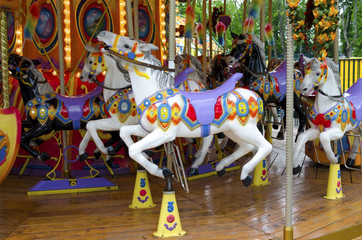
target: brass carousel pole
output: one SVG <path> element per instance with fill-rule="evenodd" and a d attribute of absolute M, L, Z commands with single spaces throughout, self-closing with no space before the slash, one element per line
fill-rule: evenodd
<path fill-rule="evenodd" d="M 268 8 L 269 12 L 268 10 L 269 15 L 268 22 L 270 25 L 272 22 L 272 0 L 269 0 L 269 10 Z M 270 44 L 268 47 L 268 61 L 270 61 L 272 57 L 272 47 Z"/>
<path fill-rule="evenodd" d="M 209 49 L 210 53 L 209 55 L 212 60 L 213 57 L 213 43 L 212 38 L 213 34 L 212 21 L 212 0 L 209 0 L 209 10 L 208 8 L 209 12 Z"/>
<path fill-rule="evenodd" d="M 202 55 L 203 61 L 203 72 L 206 76 L 206 70 L 207 66 L 206 59 L 206 53 L 207 55 L 206 50 L 206 0 L 203 0 L 203 27 L 204 25 L 203 34 L 203 57 Z"/>
<path fill-rule="evenodd" d="M 2 84 L 3 104 L 3 108 L 8 108 L 10 107 L 9 100 L 9 94 L 8 67 L 8 59 L 7 38 L 7 15 L 6 11 L 1 11 L 1 40 L 1 48 L 2 68 Z"/>

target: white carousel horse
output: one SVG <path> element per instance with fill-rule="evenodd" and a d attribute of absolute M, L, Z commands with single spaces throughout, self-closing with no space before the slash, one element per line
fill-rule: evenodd
<path fill-rule="evenodd" d="M 347 131 L 352 131 L 357 134 L 361 135 L 362 131 L 361 125 L 362 117 L 362 102 L 360 96 L 362 85 L 361 79 L 345 92 L 344 97 L 341 93 L 340 79 L 338 71 L 338 67 L 331 59 L 327 58 L 322 62 L 315 58 L 309 59 L 305 57 L 306 64 L 305 71 L 305 76 L 300 88 L 302 93 L 306 95 L 311 94 L 314 90 L 318 91 L 316 97 L 315 102 L 308 115 L 308 119 L 311 126 L 309 129 L 300 135 L 296 143 L 294 154 L 293 173 L 298 174 L 301 169 L 297 162 L 302 148 L 307 141 L 311 141 L 319 138 L 327 157 L 332 164 L 340 163 L 340 157 L 335 155 L 331 147 L 330 142 L 342 138 Z M 360 144 L 356 137 L 351 151 L 355 152 Z"/>
<path fill-rule="evenodd" d="M 181 91 L 172 87 L 170 74 L 148 67 L 141 66 L 121 59 L 120 62 L 129 72 L 138 113 L 140 125 L 133 125 L 123 126 L 120 131 L 120 135 L 129 148 L 129 156 L 140 164 L 151 174 L 163 178 L 172 175 L 171 171 L 166 168 L 161 169 L 156 165 L 148 161 L 142 154 L 144 150 L 155 147 L 179 137 L 204 137 L 204 141 L 211 141 L 213 134 L 221 132 L 240 145 L 233 153 L 220 161 L 216 168 L 219 175 L 226 173 L 224 168 L 250 151 L 255 146 L 258 150 L 251 160 L 243 166 L 240 178 L 246 187 L 250 185 L 252 178 L 249 174 L 261 160 L 265 158 L 272 150 L 271 144 L 265 140 L 257 128 L 257 124 L 263 114 L 263 101 L 258 95 L 249 90 L 235 87 L 235 83 L 243 74 L 236 74 L 220 88 L 202 93 L 193 93 Z M 131 39 L 108 32 L 102 31 L 98 36 L 98 40 L 103 42 L 128 58 L 144 63 L 153 64 L 157 61 L 150 51 L 159 49 L 154 45 Z M 134 144 L 131 135 L 144 136 L 141 140 Z M 111 47 L 116 45 L 117 49 Z"/>
<path fill-rule="evenodd" d="M 115 149 L 111 146 L 106 147 L 96 132 L 100 130 L 107 131 L 118 131 L 122 125 L 129 125 L 138 124 L 138 118 L 133 93 L 130 87 L 125 89 L 117 90 L 118 89 L 126 87 L 130 85 L 128 72 L 116 61 L 115 57 L 109 54 L 101 52 L 99 47 L 85 46 L 88 52 L 86 56 L 85 63 L 80 76 L 81 81 L 92 81 L 99 74 L 104 71 L 107 71 L 104 82 L 103 96 L 106 103 L 105 107 L 111 117 L 88 122 L 86 126 L 87 131 L 79 146 L 79 151 L 80 159 L 84 160 L 88 157 L 88 153 L 85 151 L 91 137 L 94 141 L 99 151 L 107 155 L 106 160 L 108 164 L 111 158 L 110 156 L 116 153 Z M 187 75 L 191 73 L 193 69 L 187 69 L 176 76 L 175 83 L 180 90 L 191 91 L 198 92 L 207 90 L 200 82 L 191 80 L 185 81 Z M 199 156 L 203 150 L 200 149 L 194 156 Z M 120 139 L 114 139 L 111 143 L 112 144 Z"/>

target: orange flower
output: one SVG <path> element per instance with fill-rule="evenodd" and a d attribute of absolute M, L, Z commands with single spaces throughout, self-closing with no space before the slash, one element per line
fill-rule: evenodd
<path fill-rule="evenodd" d="M 293 34 L 293 38 L 295 41 L 298 40 L 298 35 L 297 34 Z"/>
<path fill-rule="evenodd" d="M 332 5 L 329 12 L 328 16 L 330 17 L 338 15 L 338 10 L 333 6 L 335 5 Z"/>
<path fill-rule="evenodd" d="M 297 22 L 299 27 L 304 25 L 306 23 L 304 22 L 306 21 L 302 20 Z"/>
<path fill-rule="evenodd" d="M 319 52 L 322 59 L 325 59 L 323 58 L 327 57 L 327 52 L 325 48 L 322 48 Z"/>
<path fill-rule="evenodd" d="M 332 32 L 330 33 L 331 37 L 331 40 L 334 41 L 336 36 L 336 33 Z"/>
<path fill-rule="evenodd" d="M 321 3 L 322 3 L 322 0 L 315 0 L 315 1 L 314 5 L 317 6 Z"/>
<path fill-rule="evenodd" d="M 318 10 L 316 9 L 314 9 L 313 12 L 314 17 L 317 18 L 318 18 L 319 14 Z"/>

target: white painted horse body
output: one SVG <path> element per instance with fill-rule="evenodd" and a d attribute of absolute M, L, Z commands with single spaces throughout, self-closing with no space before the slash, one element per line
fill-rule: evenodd
<path fill-rule="evenodd" d="M 85 64 L 80 77 L 81 81 L 90 81 L 103 71 L 107 71 L 104 82 L 104 86 L 107 86 L 103 90 L 104 99 L 106 103 L 106 109 L 109 113 L 111 117 L 94 121 L 90 121 L 87 125 L 87 132 L 83 138 L 79 146 L 79 153 L 82 159 L 85 159 L 87 155 L 83 155 L 90 139 L 92 137 L 98 149 L 105 154 L 107 154 L 107 162 L 110 158 L 110 155 L 114 155 L 116 151 L 111 147 L 105 147 L 102 141 L 99 137 L 97 133 L 98 130 L 109 131 L 118 131 L 122 125 L 131 125 L 138 124 L 138 119 L 134 97 L 131 88 L 120 90 L 113 90 L 107 88 L 113 88 L 117 89 L 126 87 L 130 85 L 128 74 L 125 68 L 123 70 L 121 65 L 117 65 L 115 58 L 109 54 L 100 52 L 99 48 L 95 48 L 90 46 L 85 46 L 88 51 L 85 61 Z M 206 88 L 199 82 L 192 80 L 184 81 L 185 77 L 181 76 L 176 79 L 179 89 L 187 91 L 193 91 L 197 92 L 202 91 L 206 91 Z M 191 69 L 189 69 L 181 74 L 189 73 Z M 199 150 L 197 154 L 201 154 Z"/>
<path fill-rule="evenodd" d="M 306 62 L 305 75 L 303 82 L 300 88 L 303 94 L 308 95 L 314 91 L 315 86 L 319 89 L 312 109 L 309 113 L 308 118 L 311 128 L 300 135 L 297 141 L 294 153 L 293 174 L 299 173 L 301 169 L 297 162 L 302 148 L 307 141 L 312 141 L 319 138 L 327 157 L 332 164 L 340 163 L 340 157 L 335 155 L 331 147 L 331 141 L 341 139 L 346 132 L 351 131 L 357 134 L 361 135 L 362 131 L 361 126 L 362 114 L 356 114 L 356 110 L 362 111 L 359 109 L 355 109 L 348 98 L 342 97 L 338 72 L 338 66 L 332 60 L 328 58 L 323 63 L 315 58 L 311 59 L 305 58 Z M 356 152 L 356 150 L 360 144 L 356 137 L 352 150 Z M 354 102 L 361 108 L 361 98 L 358 102 Z M 355 158 L 355 154 L 350 156 Z"/>
<path fill-rule="evenodd" d="M 215 104 L 210 105 L 211 109 L 207 108 L 201 113 L 196 111 L 196 118 L 188 115 L 192 107 L 189 96 L 191 95 L 173 88 L 169 75 L 159 70 L 132 64 L 122 60 L 121 62 L 129 72 L 136 103 L 138 107 L 139 120 L 141 125 L 126 126 L 122 127 L 120 133 L 121 137 L 129 147 L 129 156 L 143 166 L 149 173 L 162 178 L 173 174 L 167 169 L 159 169 L 158 166 L 148 161 L 142 154 L 144 150 L 155 147 L 179 137 L 204 137 L 204 145 L 212 140 L 212 135 L 221 132 L 240 145 L 236 151 L 221 161 L 216 167 L 216 171 L 221 175 L 225 172 L 224 168 L 247 153 L 256 146 L 258 150 L 254 156 L 243 168 L 240 178 L 247 187 L 251 182 L 251 178 L 248 174 L 254 169 L 256 165 L 270 153 L 272 148 L 271 144 L 265 140 L 257 128 L 257 124 L 263 111 L 263 103 L 260 97 L 252 91 L 239 88 L 234 89 L 235 82 L 242 74 L 237 75 L 228 83 L 229 90 L 220 95 L 218 107 L 223 107 L 222 116 L 212 116 L 212 124 L 201 122 L 202 116 L 215 108 Z M 136 61 L 154 64 L 154 58 L 151 54 L 151 50 L 158 50 L 156 46 L 142 42 L 129 39 L 128 37 L 118 36 L 110 32 L 102 31 L 98 36 L 98 40 L 102 41 L 111 46 L 117 45 L 117 50 L 127 56 L 137 56 Z M 130 135 L 145 136 L 135 144 Z M 200 93 L 206 96 L 203 100 L 207 102 L 215 100 L 206 93 Z M 219 92 L 223 89 L 216 89 L 214 93 Z"/>
<path fill-rule="evenodd" d="M 206 85 L 206 76 L 203 72 L 203 67 L 198 59 L 194 56 L 187 54 L 183 54 L 179 55 L 176 55 L 175 60 L 175 74 L 176 76 L 181 72 L 188 68 L 190 68 L 194 69 L 194 71 L 188 75 L 188 80 L 195 80 L 202 83 L 202 84 Z"/>

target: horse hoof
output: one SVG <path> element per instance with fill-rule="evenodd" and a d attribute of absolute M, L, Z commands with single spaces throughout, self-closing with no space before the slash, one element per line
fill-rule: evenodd
<path fill-rule="evenodd" d="M 218 139 L 223 139 L 225 137 L 224 133 L 218 133 L 217 135 Z"/>
<path fill-rule="evenodd" d="M 273 123 L 272 126 L 273 129 L 277 130 L 279 127 L 279 125 L 275 123 Z"/>
<path fill-rule="evenodd" d="M 188 175 L 193 176 L 195 176 L 199 174 L 198 168 L 190 168 L 189 173 L 188 171 Z"/>
<path fill-rule="evenodd" d="M 113 147 L 111 146 L 110 145 L 107 149 L 107 154 L 111 156 L 112 156 L 116 155 L 116 153 Z"/>
<path fill-rule="evenodd" d="M 252 176 L 248 175 L 243 181 L 242 179 L 242 183 L 244 184 L 245 187 L 251 186 L 250 185 L 252 181 Z"/>
<path fill-rule="evenodd" d="M 341 159 L 340 155 L 336 154 L 335 156 L 337 159 L 337 163 L 340 164 L 341 163 Z"/>
<path fill-rule="evenodd" d="M 163 166 L 161 169 L 162 171 L 162 173 L 165 178 L 170 177 L 173 175 L 173 172 L 169 169 L 168 168 Z"/>
<path fill-rule="evenodd" d="M 111 168 L 112 168 L 114 161 L 114 160 L 112 157 L 106 161 L 106 164 Z"/>
<path fill-rule="evenodd" d="M 348 158 L 346 163 L 347 167 L 353 167 L 355 164 L 355 159 L 349 158 Z"/>
<path fill-rule="evenodd" d="M 85 152 L 79 156 L 79 160 L 81 161 L 85 161 L 88 157 L 90 155 L 86 152 Z"/>
<path fill-rule="evenodd" d="M 39 159 L 43 161 L 45 161 L 49 159 L 50 159 L 51 156 L 47 153 L 45 152 L 41 152 L 43 153 L 39 153 L 38 158 Z"/>
<path fill-rule="evenodd" d="M 225 171 L 227 170 L 223 169 L 219 171 L 217 171 L 217 175 L 220 177 L 221 177 L 227 172 Z"/>
<path fill-rule="evenodd" d="M 101 156 L 101 152 L 97 151 L 99 152 L 94 152 L 93 154 L 96 160 L 98 160 Z"/>
<path fill-rule="evenodd" d="M 296 175 L 300 173 L 301 171 L 301 166 L 299 165 L 295 168 L 293 168 L 293 175 Z"/>

